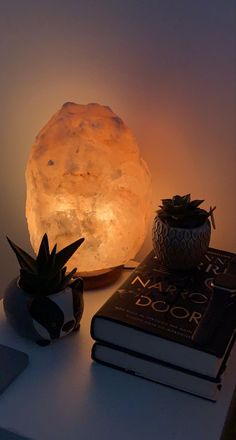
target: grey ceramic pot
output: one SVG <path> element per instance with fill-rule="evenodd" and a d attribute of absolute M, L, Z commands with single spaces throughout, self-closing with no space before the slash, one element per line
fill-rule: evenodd
<path fill-rule="evenodd" d="M 187 270 L 195 268 L 201 261 L 208 249 L 211 235 L 211 225 L 209 219 L 202 225 L 198 227 L 190 229 L 172 227 L 165 223 L 156 215 L 153 226 L 152 233 L 153 247 L 159 263 L 171 269 L 182 270 Z"/>
<path fill-rule="evenodd" d="M 8 320 L 12 327 L 22 336 L 32 340 L 41 345 L 47 345 L 53 340 L 59 339 L 78 329 L 83 312 L 84 305 L 83 298 L 83 282 L 81 278 L 76 278 L 70 286 L 60 292 L 47 296 L 34 296 L 26 292 L 19 286 L 18 279 L 12 280 L 5 292 L 3 302 L 5 313 Z"/>

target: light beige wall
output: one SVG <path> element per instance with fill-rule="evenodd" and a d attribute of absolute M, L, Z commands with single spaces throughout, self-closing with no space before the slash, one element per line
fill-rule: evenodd
<path fill-rule="evenodd" d="M 154 206 L 158 206 L 160 198 L 191 192 L 194 197 L 206 199 L 206 206 L 217 205 L 216 222 L 217 228 L 212 237 L 212 245 L 236 252 L 236 213 L 235 198 L 236 178 L 235 85 L 235 5 L 233 1 L 224 2 L 216 1 L 141 1 L 77 0 L 40 2 L 24 0 L 11 0 L 0 4 L 0 93 L 1 99 L 0 116 L 1 164 L 1 275 L 3 285 L 13 274 L 17 266 L 7 246 L 4 234 L 8 234 L 16 242 L 30 248 L 24 212 L 25 194 L 24 171 L 29 149 L 37 132 L 53 113 L 66 101 L 70 100 L 80 103 L 97 102 L 109 105 L 132 129 L 153 175 L 154 195 Z M 141 256 L 145 254 L 151 245 L 150 233 L 141 252 Z"/>

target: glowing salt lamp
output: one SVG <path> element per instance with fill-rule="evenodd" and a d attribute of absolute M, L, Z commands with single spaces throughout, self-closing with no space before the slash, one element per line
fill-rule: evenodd
<path fill-rule="evenodd" d="M 85 237 L 85 241 L 78 254 L 74 254 L 67 266 L 68 270 L 76 266 L 82 275 L 95 275 L 108 271 L 112 268 L 122 265 L 135 256 L 144 241 L 150 216 L 151 200 L 151 178 L 146 164 L 140 156 L 139 150 L 131 132 L 119 117 L 108 107 L 96 104 L 80 105 L 68 102 L 54 115 L 39 133 L 31 149 L 26 171 L 27 196 L 26 207 L 26 214 L 31 242 L 34 250 L 37 251 L 43 234 L 47 232 L 50 242 L 58 244 L 59 249 L 81 237 Z"/>

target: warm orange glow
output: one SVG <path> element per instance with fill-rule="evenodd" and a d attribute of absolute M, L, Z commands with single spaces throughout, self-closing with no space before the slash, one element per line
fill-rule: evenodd
<path fill-rule="evenodd" d="M 113 113 L 111 109 L 97 104 L 81 105 L 66 103 L 49 121 L 37 137 L 31 151 L 26 170 L 27 194 L 26 213 L 32 246 L 37 251 L 43 233 L 47 232 L 51 243 L 58 243 L 60 248 L 82 236 L 86 238 L 84 244 L 72 258 L 68 268 L 76 266 L 82 274 L 105 270 L 123 264 L 137 253 L 144 241 L 150 217 L 151 197 L 151 183 L 150 174 L 146 164 L 140 156 L 139 150 L 131 132 L 119 117 Z"/>

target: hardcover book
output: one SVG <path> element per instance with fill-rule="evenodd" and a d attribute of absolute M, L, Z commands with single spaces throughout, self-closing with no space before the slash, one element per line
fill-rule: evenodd
<path fill-rule="evenodd" d="M 225 272 L 230 261 L 234 254 L 228 252 L 210 248 L 200 265 L 193 271 L 170 271 L 159 265 L 153 251 L 142 262 L 132 273 L 122 286 L 112 295 L 94 316 L 91 323 L 91 334 L 94 339 L 106 344 L 112 344 L 122 349 L 126 349 L 188 370 L 212 377 L 216 377 L 228 348 L 233 339 L 235 322 L 233 314 L 230 310 L 224 323 L 218 329 L 210 343 L 203 347 L 197 346 L 193 339 L 193 335 L 199 325 L 213 293 L 211 283 L 217 274 Z"/>
<path fill-rule="evenodd" d="M 222 386 L 222 376 L 225 368 L 225 364 L 221 366 L 221 371 L 217 378 L 213 378 L 195 373 L 191 373 L 187 370 L 156 360 L 147 356 L 143 356 L 127 351 L 128 350 L 123 351 L 114 346 L 110 346 L 98 343 L 94 343 L 92 350 L 92 359 L 106 366 L 112 367 L 133 375 L 192 394 L 212 401 L 216 401 Z"/>

